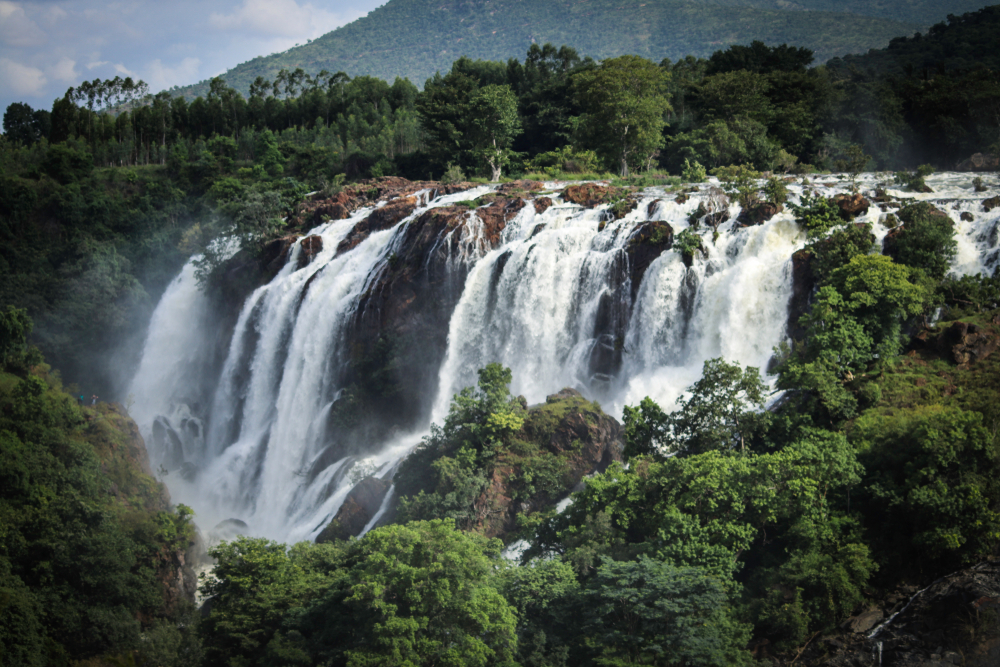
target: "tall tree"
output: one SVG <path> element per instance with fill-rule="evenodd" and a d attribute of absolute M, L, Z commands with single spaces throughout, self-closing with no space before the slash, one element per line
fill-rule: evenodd
<path fill-rule="evenodd" d="M 510 147 L 515 137 L 522 132 L 517 107 L 517 98 L 509 86 L 503 85 L 488 85 L 478 91 L 470 101 L 474 142 L 474 152 L 477 158 L 489 168 L 492 181 L 499 181 L 503 167 L 509 164 L 512 152 Z"/>
<path fill-rule="evenodd" d="M 610 163 L 618 164 L 622 177 L 628 177 L 631 165 L 644 162 L 663 145 L 662 131 L 665 124 L 665 115 L 672 110 L 666 96 L 670 73 L 649 60 L 637 56 L 628 55 L 603 61 L 597 68 L 579 72 L 574 79 L 576 98 L 585 111 L 580 128 L 586 146 L 592 147 Z"/>

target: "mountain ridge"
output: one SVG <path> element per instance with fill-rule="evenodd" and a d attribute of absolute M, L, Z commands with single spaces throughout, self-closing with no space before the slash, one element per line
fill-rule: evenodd
<path fill-rule="evenodd" d="M 532 43 L 568 44 L 584 55 L 600 59 L 630 53 L 654 59 L 705 56 L 730 45 L 758 39 L 772 45 L 787 43 L 814 49 L 818 61 L 886 46 L 891 38 L 911 34 L 945 18 L 947 13 L 969 11 L 984 6 L 981 0 L 952 0 L 936 3 L 925 0 L 912 0 L 903 3 L 817 0 L 716 0 L 710 4 L 683 0 L 581 0 L 573 3 L 562 0 L 444 0 L 433 5 L 423 0 L 392 0 L 363 17 L 309 42 L 280 53 L 258 57 L 234 67 L 221 76 L 244 95 L 257 75 L 272 79 L 280 70 L 301 67 L 308 73 L 343 71 L 352 76 L 369 75 L 389 80 L 402 76 L 420 85 L 436 71 L 444 71 L 460 56 L 493 60 L 521 58 Z M 172 92 L 189 98 L 208 92 L 207 80 Z"/>

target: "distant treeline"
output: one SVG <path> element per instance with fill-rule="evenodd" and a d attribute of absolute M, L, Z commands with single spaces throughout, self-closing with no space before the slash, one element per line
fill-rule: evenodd
<path fill-rule="evenodd" d="M 273 82 L 258 76 L 246 98 L 217 77 L 206 95 L 191 102 L 165 94 L 94 97 L 102 82 L 88 82 L 55 102 L 51 112 L 35 111 L 20 102 L 9 107 L 3 119 L 8 140 L 20 145 L 62 142 L 74 136 L 85 140 L 97 166 L 165 164 L 173 148 L 222 135 L 236 141 L 235 160 L 254 160 L 254 133 L 269 130 L 279 134 L 284 154 L 308 145 L 315 171 L 344 172 L 349 178 L 392 173 L 413 177 L 440 176 L 450 162 L 470 173 L 491 174 L 475 140 L 475 94 L 488 86 L 500 86 L 514 95 L 517 116 L 511 129 L 509 170 L 516 173 L 537 168 L 540 153 L 599 150 L 605 138 L 586 131 L 586 119 L 595 115 L 594 84 L 585 74 L 602 66 L 567 46 L 532 45 L 523 61 L 474 61 L 463 57 L 425 83 L 423 91 L 404 78 L 389 84 L 377 78 L 324 72 L 309 77 L 302 69 L 281 72 Z M 1000 140 L 1000 76 L 990 40 L 1000 27 L 1000 7 L 988 7 L 932 27 L 927 35 L 895 39 L 888 48 L 810 68 L 814 54 L 805 49 L 759 43 L 732 47 L 709 57 L 658 62 L 662 77 L 649 81 L 639 95 L 655 99 L 663 121 L 646 154 L 632 156 L 630 166 L 678 172 L 685 158 L 709 167 L 747 163 L 763 170 L 789 168 L 794 161 L 833 170 L 849 145 L 858 144 L 873 158 L 870 168 L 895 169 L 930 163 L 943 170 L 974 153 L 992 150 Z M 620 162 L 604 153 L 603 162 L 591 167 L 620 170 Z"/>

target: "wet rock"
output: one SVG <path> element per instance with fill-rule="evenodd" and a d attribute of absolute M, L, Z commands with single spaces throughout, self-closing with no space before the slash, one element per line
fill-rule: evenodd
<path fill-rule="evenodd" d="M 1000 196 L 996 196 L 991 198 L 990 198 L 983 201 L 983 208 L 985 212 L 991 212 L 995 208 L 1000 208 Z"/>
<path fill-rule="evenodd" d="M 812 268 L 813 252 L 804 248 L 795 252 L 792 256 L 792 271 L 793 291 L 789 302 L 788 333 L 794 340 L 802 340 L 805 335 L 805 328 L 798 323 L 800 319 L 808 310 L 811 296 L 816 284 L 816 280 Z"/>
<path fill-rule="evenodd" d="M 769 220 L 782 211 L 783 207 L 780 205 L 768 202 L 762 202 L 746 210 L 741 211 L 736 223 L 738 226 L 745 227 L 759 225 Z"/>
<path fill-rule="evenodd" d="M 872 608 L 856 616 L 850 618 L 841 625 L 841 628 L 857 634 L 863 634 L 869 632 L 883 620 L 885 616 L 882 610 L 877 608 Z"/>
<path fill-rule="evenodd" d="M 850 220 L 867 213 L 870 207 L 870 202 L 860 194 L 851 195 L 841 194 L 836 197 L 835 203 L 840 210 L 841 216 L 846 220 Z"/>
<path fill-rule="evenodd" d="M 316 539 L 316 543 L 332 542 L 336 540 L 345 540 L 358 535 L 376 515 L 391 485 L 389 481 L 372 477 L 366 477 L 353 488 L 348 494 L 333 520 L 323 530 Z"/>
<path fill-rule="evenodd" d="M 525 207 L 525 201 L 520 198 L 504 198 L 493 201 L 490 205 L 476 209 L 475 213 L 484 223 L 484 234 L 491 247 L 498 245 L 502 231 L 506 228 L 507 223 L 515 217 L 519 211 Z"/>
<path fill-rule="evenodd" d="M 960 219 L 966 222 L 970 222 L 974 221 L 974 217 L 972 213 L 968 212 L 962 212 L 960 215 Z"/>
<path fill-rule="evenodd" d="M 631 297 L 633 304 L 645 273 L 651 263 L 664 252 L 669 250 L 673 247 L 674 231 L 669 224 L 663 221 L 650 221 L 641 224 L 633 231 L 626 249 L 629 260 L 629 264 L 631 284 Z"/>
<path fill-rule="evenodd" d="M 389 229 L 414 212 L 419 202 L 414 196 L 408 196 L 391 201 L 384 206 L 375 210 L 363 220 L 358 223 L 354 228 L 340 243 L 337 248 L 338 256 L 354 248 L 365 240 L 374 232 Z"/>
<path fill-rule="evenodd" d="M 552 198 L 546 197 L 542 197 L 533 200 L 532 202 L 535 209 L 536 213 L 540 215 L 550 208 L 553 204 Z"/>
<path fill-rule="evenodd" d="M 310 263 L 323 249 L 323 238 L 317 235 L 312 235 L 302 240 L 298 257 L 298 268 L 302 268 Z"/>
<path fill-rule="evenodd" d="M 860 630 L 872 619 L 863 619 L 865 613 L 849 619 L 835 643 L 826 639 L 813 642 L 798 658 L 795 664 L 807 667 L 854 667 L 884 665 L 898 667 L 918 667 L 963 665 L 967 667 L 994 667 L 1000 663 L 1000 572 L 1000 561 L 990 560 L 943 577 L 919 593 L 908 586 L 909 605 L 887 624 L 871 640 L 867 637 L 879 624 Z M 872 610 L 873 617 L 882 611 Z"/>

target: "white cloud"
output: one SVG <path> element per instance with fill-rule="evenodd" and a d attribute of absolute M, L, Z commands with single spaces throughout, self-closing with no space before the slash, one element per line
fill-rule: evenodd
<path fill-rule="evenodd" d="M 304 41 L 310 37 L 328 32 L 362 14 L 355 11 L 348 14 L 333 13 L 308 3 L 300 5 L 294 0 L 243 0 L 243 4 L 230 14 L 212 13 L 208 21 L 211 26 L 224 31 L 249 30 L 264 36 L 295 38 Z"/>
<path fill-rule="evenodd" d="M 123 63 L 119 63 L 114 65 L 114 69 L 118 74 L 123 75 L 127 77 L 133 77 L 137 76 L 136 73 L 126 67 Z"/>
<path fill-rule="evenodd" d="M 41 46 L 47 42 L 47 35 L 27 15 L 23 7 L 16 3 L 5 0 L 0 0 L 0 42 L 9 47 L 26 47 Z"/>
<path fill-rule="evenodd" d="M 55 65 L 48 68 L 48 73 L 50 77 L 56 80 L 70 83 L 74 83 L 82 76 L 76 70 L 76 61 L 64 56 Z"/>
<path fill-rule="evenodd" d="M 148 67 L 144 78 L 150 86 L 150 90 L 155 91 L 170 88 L 176 85 L 185 85 L 197 80 L 201 63 L 200 59 L 193 57 L 188 57 L 183 59 L 179 65 L 172 67 L 166 65 L 159 59 L 154 60 Z"/>
<path fill-rule="evenodd" d="M 109 63 L 109 61 L 95 61 L 87 64 L 86 66 L 89 71 L 97 67 L 105 65 Z"/>
<path fill-rule="evenodd" d="M 44 74 L 40 69 L 20 64 L 6 58 L 0 58 L 0 73 L 5 85 L 17 95 L 40 95 L 45 87 L 47 80 Z"/>

